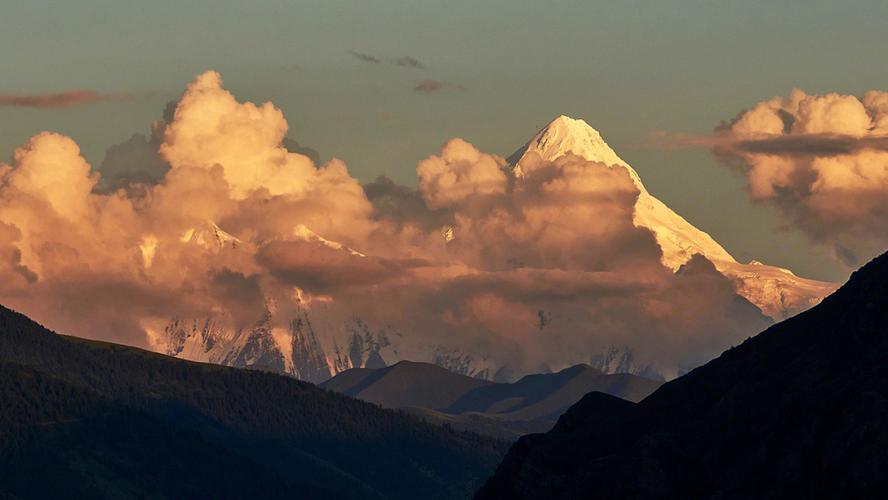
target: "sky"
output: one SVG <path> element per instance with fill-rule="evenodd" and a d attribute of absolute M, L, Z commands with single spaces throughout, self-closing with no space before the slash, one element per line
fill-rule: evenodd
<path fill-rule="evenodd" d="M 883 91 L 886 5 L 876 4 L 713 2 L 447 2 L 153 2 L 139 6 L 111 2 L 4 4 L 0 30 L 0 55 L 6 64 L 0 87 L 0 302 L 60 332 L 133 345 L 201 361 L 228 363 L 241 346 L 261 345 L 280 354 L 288 374 L 305 377 L 299 364 L 313 360 L 332 373 L 362 365 L 373 356 L 431 362 L 473 376 L 502 380 L 582 364 L 670 379 L 702 363 L 767 326 L 816 303 L 868 259 L 888 248 L 888 92 Z M 740 264 L 649 196 L 648 192 L 715 238 Z M 780 269 L 744 264 L 753 259 L 833 284 L 802 279 Z M 536 135 L 513 166 L 505 159 Z M 601 136 L 635 169 L 622 166 Z"/>
<path fill-rule="evenodd" d="M 885 2 L 706 2 L 702 1 L 552 2 L 336 2 L 152 2 L 135 5 L 87 0 L 79 2 L 5 2 L 0 27 L 0 56 L 5 63 L 0 95 L 25 95 L 84 90 L 120 97 L 61 109 L 0 106 L 0 159 L 7 161 L 17 147 L 42 130 L 58 131 L 76 140 L 89 164 L 98 165 L 109 147 L 145 132 L 194 77 L 209 68 L 221 72 L 227 88 L 242 100 L 275 103 L 289 120 L 289 137 L 320 152 L 322 159 L 341 158 L 361 183 L 382 175 L 416 186 L 416 165 L 454 137 L 464 138 L 483 151 L 507 156 L 555 116 L 563 114 L 585 119 L 639 172 L 649 191 L 725 246 L 739 261 L 754 259 L 793 269 L 798 275 L 839 281 L 850 271 L 835 262 L 826 246 L 811 244 L 809 235 L 786 222 L 777 208 L 749 200 L 744 176 L 726 167 L 707 149 L 664 149 L 649 146 L 652 132 L 705 134 L 754 104 L 799 88 L 811 94 L 833 92 L 856 95 L 885 87 L 888 67 L 882 63 L 888 36 L 882 25 L 888 14 Z M 424 80 L 439 82 L 431 92 L 413 90 Z"/>

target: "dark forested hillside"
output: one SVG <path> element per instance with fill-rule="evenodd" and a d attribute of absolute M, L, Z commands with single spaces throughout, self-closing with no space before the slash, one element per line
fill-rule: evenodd
<path fill-rule="evenodd" d="M 848 283 L 816 307 L 772 327 L 702 367 L 668 383 L 637 405 L 598 393 L 589 394 L 562 416 L 552 432 L 524 437 L 513 446 L 496 473 L 475 497 L 479 499 L 684 498 L 888 498 L 888 339 L 888 254 L 883 254 L 852 275 Z"/>
<path fill-rule="evenodd" d="M 427 424 L 409 415 L 387 410 L 275 374 L 187 362 L 128 347 L 56 335 L 19 314 L 0 307 L 0 496 L 31 498 L 129 498 L 465 498 L 488 476 L 505 450 L 502 442 Z"/>

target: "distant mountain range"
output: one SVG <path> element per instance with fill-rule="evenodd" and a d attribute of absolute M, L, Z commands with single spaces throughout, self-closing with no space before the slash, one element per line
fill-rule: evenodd
<path fill-rule="evenodd" d="M 476 499 L 713 498 L 888 498 L 888 424 L 888 254 L 881 255 L 852 275 L 848 283 L 811 310 L 777 324 L 707 364 L 666 384 L 637 405 L 599 392 L 589 394 L 563 415 L 550 433 L 523 437 L 513 446 L 496 473 L 478 493 Z"/>
<path fill-rule="evenodd" d="M 173 318 L 155 341 L 154 349 L 171 356 L 238 367 L 266 369 L 317 383 L 348 369 L 383 366 L 405 359 L 430 362 L 465 375 L 503 382 L 513 381 L 527 373 L 515 373 L 507 367 L 497 366 L 465 345 L 426 345 L 419 352 L 409 352 L 402 338 L 383 329 L 372 328 L 358 317 L 350 316 L 336 320 L 317 321 L 318 311 L 303 307 L 285 317 L 270 300 L 264 314 L 251 326 L 232 328 L 223 317 Z M 573 155 L 627 170 L 639 193 L 633 218 L 634 225 L 650 229 L 661 249 L 663 265 L 677 273 L 694 254 L 701 254 L 732 282 L 738 296 L 753 304 L 768 318 L 780 321 L 812 306 L 835 289 L 836 284 L 798 277 L 790 270 L 757 262 L 739 263 L 707 233 L 697 228 L 647 191 L 638 173 L 605 142 L 599 132 L 582 120 L 560 116 L 543 128 L 522 147 L 509 157 L 504 169 L 515 182 L 521 182 L 527 161 L 531 156 L 553 161 L 566 155 Z M 588 358 L 589 365 L 608 373 L 633 373 L 650 378 L 666 379 L 672 377 L 636 359 L 632 350 L 624 346 L 612 346 Z M 215 252 L 239 252 L 240 241 L 208 220 L 204 226 L 195 228 L 183 235 L 183 240 Z M 361 252 L 320 236 L 304 225 L 298 225 L 292 237 L 314 245 L 319 253 L 330 252 L 365 258 Z M 767 318 L 750 318 L 748 322 L 763 325 Z M 412 332 L 399 332 L 408 338 Z"/>
<path fill-rule="evenodd" d="M 451 499 L 466 498 L 490 474 L 506 449 L 505 442 L 427 424 L 416 417 L 388 410 L 276 374 L 188 362 L 129 347 L 57 335 L 17 313 L 0 306 L 0 498 L 430 498 Z"/>
<path fill-rule="evenodd" d="M 555 373 L 528 375 L 513 383 L 495 383 L 454 373 L 433 364 L 402 361 L 392 366 L 375 369 L 360 368 L 348 370 L 321 384 L 322 387 L 389 408 L 405 409 L 434 422 L 448 424 L 458 428 L 509 439 L 531 432 L 543 432 L 551 428 L 562 413 L 589 392 L 599 391 L 634 402 L 639 401 L 659 387 L 660 383 L 630 374 L 606 374 L 587 365 L 577 365 Z"/>

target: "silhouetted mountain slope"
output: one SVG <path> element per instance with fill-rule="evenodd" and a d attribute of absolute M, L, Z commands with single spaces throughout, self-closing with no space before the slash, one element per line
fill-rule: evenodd
<path fill-rule="evenodd" d="M 411 416 L 386 410 L 276 374 L 188 362 L 128 347 L 55 335 L 19 314 L 0 307 L 0 495 L 28 498 L 78 497 L 277 498 L 464 498 L 482 482 L 502 455 L 504 444 L 482 437 L 429 425 Z"/>
<path fill-rule="evenodd" d="M 630 401 L 639 401 L 657 389 L 660 383 L 633 374 L 605 374 L 594 368 L 583 364 L 570 367 L 555 373 L 530 375 L 510 384 L 493 384 L 479 388 L 465 395 L 445 410 L 450 413 L 480 412 L 507 415 L 511 418 L 521 420 L 546 418 L 554 420 L 589 391 L 600 391 Z"/>
<path fill-rule="evenodd" d="M 343 372 L 321 386 L 390 408 L 404 408 L 431 421 L 494 436 L 513 439 L 529 432 L 542 432 L 548 430 L 565 410 L 590 391 L 600 391 L 636 402 L 655 390 L 660 383 L 630 374 L 606 374 L 587 365 L 578 365 L 553 373 L 526 376 L 514 383 L 494 383 L 454 373 L 432 364 L 411 362 L 401 362 L 393 366 L 379 369 L 354 369 Z"/>
<path fill-rule="evenodd" d="M 526 436 L 514 445 L 497 471 L 477 495 L 477 499 L 516 498 L 887 498 L 888 488 L 888 361 L 888 253 L 853 274 L 848 283 L 813 309 L 785 321 L 723 353 L 719 358 L 665 385 L 636 406 L 593 393 L 571 408 L 548 434 Z"/>
<path fill-rule="evenodd" d="M 422 407 L 434 409 L 445 408 L 451 405 L 461 397 L 476 388 L 492 384 L 491 382 L 455 373 L 434 364 L 402 361 L 391 366 L 376 369 L 362 368 L 351 369 L 337 375 L 319 386 L 389 408 Z"/>

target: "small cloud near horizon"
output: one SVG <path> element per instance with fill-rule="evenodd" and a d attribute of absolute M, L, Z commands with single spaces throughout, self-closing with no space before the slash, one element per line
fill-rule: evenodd
<path fill-rule="evenodd" d="M 348 50 L 347 53 L 359 60 L 370 63 L 377 64 L 382 62 L 382 60 L 372 55 L 355 51 L 353 50 Z"/>
<path fill-rule="evenodd" d="M 410 56 L 404 56 L 396 58 L 382 58 L 368 53 L 352 50 L 348 50 L 347 53 L 356 59 L 363 62 L 374 64 L 383 64 L 402 67 L 420 69 L 425 69 L 425 65 L 421 61 L 414 57 Z"/>
<path fill-rule="evenodd" d="M 441 90 L 445 85 L 441 82 L 436 80 L 430 79 L 425 79 L 418 81 L 413 90 L 417 92 L 430 93 L 436 92 Z"/>
<path fill-rule="evenodd" d="M 41 94 L 0 94 L 0 106 L 11 107 L 22 107 L 44 109 L 63 109 L 85 104 L 116 100 L 127 100 L 132 98 L 128 95 L 100 93 L 88 90 L 74 90 L 64 92 Z"/>
<path fill-rule="evenodd" d="M 465 86 L 441 81 L 433 79 L 422 79 L 417 82 L 413 89 L 416 92 L 425 93 L 427 94 L 439 92 L 445 90 L 452 89 L 462 91 L 467 90 Z"/>

